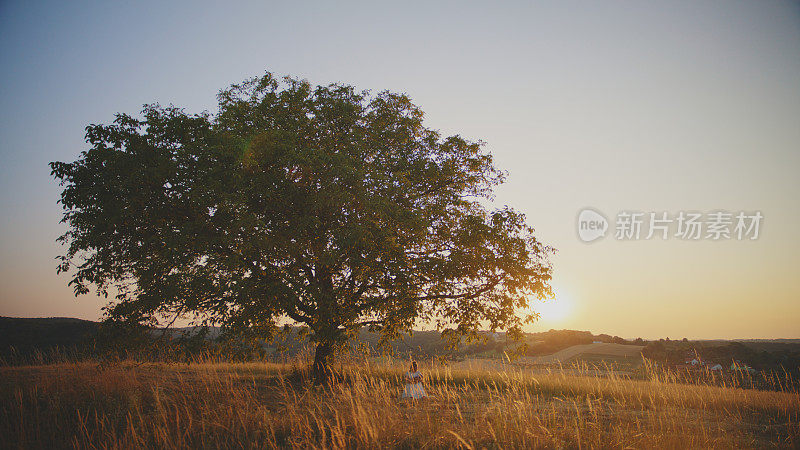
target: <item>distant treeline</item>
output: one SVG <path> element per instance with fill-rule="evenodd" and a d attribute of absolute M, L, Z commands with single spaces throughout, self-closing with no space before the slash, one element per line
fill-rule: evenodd
<path fill-rule="evenodd" d="M 645 345 L 646 343 L 641 338 L 634 340 L 627 340 L 618 336 L 613 336 L 606 334 L 595 335 L 587 331 L 561 330 L 551 330 L 547 332 L 534 333 L 527 336 L 528 349 L 525 353 L 530 356 L 539 356 L 552 354 L 559 351 L 572 346 L 590 344 L 594 342 L 613 343 L 631 345 Z"/>
<path fill-rule="evenodd" d="M 22 319 L 2 317 L 0 321 L 0 364 L 21 364 L 69 359 L 120 357 L 130 357 L 156 359 L 188 359 L 197 354 L 213 354 L 222 359 L 255 359 L 292 357 L 312 345 L 303 329 L 298 327 L 288 327 L 272 339 L 267 340 L 252 336 L 226 336 L 217 328 L 180 328 L 165 330 L 117 323 L 97 322 L 67 318 Z M 436 331 L 417 331 L 402 335 L 400 339 L 383 344 L 378 333 L 362 331 L 357 338 L 349 343 L 349 350 L 374 355 L 387 353 L 402 357 L 458 359 L 476 355 L 492 358 L 512 357 L 522 354 L 532 356 L 550 354 L 574 345 L 591 343 L 595 341 L 644 345 L 643 340 L 627 341 L 621 337 L 604 334 L 594 335 L 587 331 L 559 330 L 526 334 L 521 341 L 512 341 L 503 333 L 482 333 L 477 341 L 462 341 L 455 348 Z"/>
<path fill-rule="evenodd" d="M 300 327 L 288 327 L 274 338 L 267 340 L 254 336 L 226 336 L 217 328 L 182 328 L 163 330 L 119 323 L 96 322 L 69 318 L 28 319 L 0 317 L 0 365 L 12 365 L 87 359 L 127 358 L 188 361 L 199 356 L 211 356 L 224 360 L 242 360 L 292 358 L 312 344 Z M 618 336 L 571 330 L 550 330 L 545 332 L 527 333 L 521 341 L 509 340 L 504 333 L 482 333 L 478 341 L 462 341 L 455 349 L 435 331 L 415 331 L 391 342 L 381 344 L 379 334 L 365 331 L 349 343 L 349 350 L 364 354 L 392 354 L 399 357 L 432 358 L 459 360 L 469 357 L 498 358 L 548 355 L 572 346 L 601 342 L 646 346 L 643 353 L 647 358 L 667 364 L 680 364 L 690 355 L 698 354 L 703 358 L 729 364 L 731 360 L 741 361 L 758 370 L 797 369 L 800 362 L 800 343 L 775 341 L 740 342 L 714 341 L 627 340 Z"/>
<path fill-rule="evenodd" d="M 800 343 L 788 342 L 780 340 L 772 341 L 761 340 L 755 341 L 691 341 L 687 339 L 677 340 L 663 339 L 649 342 L 643 351 L 643 356 L 666 365 L 680 365 L 691 359 L 697 358 L 708 365 L 715 364 L 720 364 L 727 369 L 735 361 L 748 366 L 757 371 L 780 371 L 784 370 L 796 374 L 800 371 Z"/>

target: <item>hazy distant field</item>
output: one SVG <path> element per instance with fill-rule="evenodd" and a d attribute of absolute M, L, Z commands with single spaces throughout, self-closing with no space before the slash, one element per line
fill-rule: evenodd
<path fill-rule="evenodd" d="M 429 400 L 414 403 L 398 398 L 402 385 L 402 363 L 336 365 L 343 378 L 328 391 L 308 386 L 301 364 L 241 363 L 163 364 L 126 362 L 108 365 L 86 362 L 56 365 L 0 368 L 0 431 L 4 446 L 29 448 L 72 447 L 249 447 L 253 448 L 384 447 L 418 448 L 423 447 L 538 447 L 735 448 L 790 447 L 800 445 L 800 397 L 794 388 L 770 391 L 672 383 L 664 379 L 637 381 L 617 377 L 517 371 L 502 372 L 489 369 L 457 370 L 441 366 L 421 366 L 428 379 Z"/>
<path fill-rule="evenodd" d="M 582 345 L 574 345 L 550 355 L 535 357 L 525 357 L 520 360 L 520 364 L 544 364 L 565 363 L 578 358 L 588 355 L 612 357 L 605 359 L 626 358 L 633 358 L 639 363 L 642 361 L 641 354 L 643 346 L 617 344 L 611 343 L 593 343 Z"/>

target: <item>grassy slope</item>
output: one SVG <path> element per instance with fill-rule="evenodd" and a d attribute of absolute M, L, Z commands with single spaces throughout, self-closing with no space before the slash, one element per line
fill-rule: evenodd
<path fill-rule="evenodd" d="M 643 346 L 616 344 L 612 343 L 591 343 L 593 344 L 575 345 L 554 353 L 550 355 L 534 357 L 524 357 L 519 360 L 519 364 L 551 364 L 564 363 L 578 358 L 582 355 L 607 356 L 609 360 L 614 360 L 618 358 L 635 358 L 641 361 L 641 353 Z"/>
<path fill-rule="evenodd" d="M 0 368 L 0 433 L 9 447 L 94 446 L 117 447 L 296 447 L 300 448 L 357 446 L 414 448 L 426 446 L 574 447 L 578 446 L 609 447 L 683 448 L 792 446 L 800 443 L 800 398 L 796 391 L 772 392 L 723 387 L 680 385 L 656 377 L 651 381 L 634 381 L 613 377 L 578 376 L 555 372 L 533 374 L 525 371 L 455 370 L 440 366 L 423 367 L 431 400 L 413 403 L 397 398 L 402 386 L 402 367 L 398 364 L 369 365 L 363 362 L 341 366 L 342 380 L 328 392 L 312 388 L 302 381 L 305 372 L 296 364 L 212 364 L 177 365 L 124 363 L 100 368 L 95 362 L 32 367 Z"/>

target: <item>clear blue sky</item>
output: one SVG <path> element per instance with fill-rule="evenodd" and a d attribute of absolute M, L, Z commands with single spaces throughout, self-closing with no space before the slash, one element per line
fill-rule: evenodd
<path fill-rule="evenodd" d="M 765 1 L 739 2 L 504 2 L 337 3 L 71 2 L 3 1 L 0 5 L 0 315 L 99 318 L 102 300 L 89 296 L 73 299 L 65 277 L 55 275 L 56 237 L 64 231 L 56 202 L 60 189 L 49 176 L 48 161 L 73 161 L 85 147 L 83 135 L 86 124 L 111 121 L 115 112 L 136 113 L 145 102 L 173 103 L 192 112 L 215 109 L 217 90 L 267 70 L 302 77 L 314 83 L 345 82 L 363 89 L 405 91 L 426 112 L 427 126 L 487 142 L 499 165 L 509 171 L 509 182 L 499 191 L 498 200 L 524 211 L 542 239 L 560 249 L 554 261 L 560 307 L 544 307 L 549 316 L 534 328 L 578 328 L 633 337 L 800 337 L 800 176 L 800 3 Z M 749 242 L 621 242 L 610 239 L 587 245 L 576 238 L 575 217 L 587 205 L 613 216 L 619 210 L 662 211 L 761 210 L 765 217 L 760 240 Z"/>

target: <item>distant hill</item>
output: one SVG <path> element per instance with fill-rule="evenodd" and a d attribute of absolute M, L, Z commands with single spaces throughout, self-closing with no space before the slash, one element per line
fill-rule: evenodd
<path fill-rule="evenodd" d="M 525 334 L 523 341 L 527 349 L 520 362 L 524 364 L 544 364 L 580 361 L 603 363 L 610 361 L 629 366 L 641 363 L 641 354 L 663 361 L 682 361 L 686 354 L 697 350 L 711 358 L 726 360 L 732 356 L 747 361 L 763 361 L 777 363 L 788 363 L 787 356 L 793 361 L 800 348 L 799 340 L 700 341 L 632 341 L 605 334 L 595 335 L 587 331 L 563 330 L 551 331 Z M 38 352 L 66 349 L 77 350 L 92 348 L 93 352 L 102 352 L 104 348 L 115 348 L 144 337 L 144 342 L 151 342 L 155 336 L 161 336 L 161 330 L 153 330 L 124 335 L 109 333 L 109 328 L 98 322 L 69 318 L 20 318 L 0 317 L 0 363 L 5 362 Z M 458 360 L 469 359 L 502 360 L 507 352 L 519 344 L 507 342 L 504 333 L 483 333 L 484 341 L 463 344 L 453 351 L 436 331 L 415 331 L 389 344 L 389 348 L 395 355 L 407 355 L 421 358 L 440 356 Z M 273 340 L 261 342 L 260 355 L 294 355 L 309 343 L 300 333 L 300 328 L 294 326 L 288 333 Z M 183 352 L 194 352 L 213 346 L 220 334 L 219 328 L 212 328 L 199 341 L 195 339 Z M 351 343 L 353 348 L 377 350 L 380 335 L 363 330 L 357 340 Z M 173 338 L 195 334 L 197 328 L 170 329 L 166 336 Z M 116 341 L 111 342 L 109 336 L 116 337 Z"/>
<path fill-rule="evenodd" d="M 12 347 L 22 351 L 37 349 L 42 350 L 57 347 L 68 347 L 82 344 L 98 330 L 100 324 L 96 322 L 72 318 L 55 317 L 51 318 L 20 318 L 0 317 L 0 351 Z"/>
<path fill-rule="evenodd" d="M 525 364 L 551 364 L 560 362 L 563 363 L 578 359 L 583 356 L 599 356 L 615 358 L 627 358 L 632 357 L 641 360 L 641 353 L 645 346 L 616 344 L 614 343 L 590 343 L 592 344 L 576 345 L 572 346 L 557 352 L 550 355 L 534 357 L 525 357 L 520 359 L 520 363 Z"/>
<path fill-rule="evenodd" d="M 641 354 L 644 346 L 609 343 L 589 343 L 591 344 L 574 345 L 549 355 L 539 356 L 524 356 L 511 361 L 482 358 L 468 358 L 454 365 L 454 368 L 472 369 L 481 368 L 499 368 L 505 366 L 544 366 L 561 365 L 566 366 L 573 363 L 582 362 L 595 367 L 613 367 L 617 369 L 631 370 L 641 365 L 643 361 Z"/>
<path fill-rule="evenodd" d="M 698 359 L 708 365 L 720 364 L 724 367 L 730 366 L 734 361 L 747 365 L 757 370 L 765 370 L 788 371 L 800 375 L 800 343 L 794 343 L 787 339 L 730 341 L 714 340 L 691 341 L 687 340 L 662 340 L 650 341 L 642 352 L 646 357 L 666 365 L 679 366 L 693 359 Z"/>

